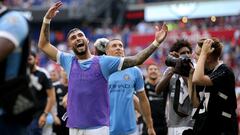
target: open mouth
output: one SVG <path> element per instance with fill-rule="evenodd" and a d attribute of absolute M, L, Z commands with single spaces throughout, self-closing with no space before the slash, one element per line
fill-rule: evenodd
<path fill-rule="evenodd" d="M 81 43 L 77 44 L 77 47 L 83 47 L 84 45 L 84 43 Z"/>

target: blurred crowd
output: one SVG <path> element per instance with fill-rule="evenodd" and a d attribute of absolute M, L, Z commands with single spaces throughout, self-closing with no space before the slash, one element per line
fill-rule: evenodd
<path fill-rule="evenodd" d="M 39 6 L 44 7 L 48 6 L 53 3 L 57 1 L 58 0 L 4 0 L 4 3 L 10 7 L 14 7 L 29 8 L 33 6 Z M 159 2 L 168 1 L 166 0 L 129 0 L 129 3 L 132 4 L 141 4 L 146 3 Z M 61 0 L 65 5 L 69 6 L 73 5 L 77 3 L 86 2 L 86 0 Z"/>

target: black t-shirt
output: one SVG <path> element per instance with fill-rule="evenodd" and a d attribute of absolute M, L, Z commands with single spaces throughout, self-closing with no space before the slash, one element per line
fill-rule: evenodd
<path fill-rule="evenodd" d="M 58 82 L 54 82 L 53 85 L 55 88 L 56 97 L 57 107 L 57 115 L 61 122 L 61 123 L 60 127 L 59 125 L 54 125 L 53 130 L 57 135 L 67 135 L 69 134 L 69 130 L 66 126 L 66 123 L 67 121 L 62 120 L 63 115 L 66 113 L 66 109 L 63 107 L 62 100 L 65 95 L 66 95 L 68 88 L 68 87 L 60 83 L 60 81 L 56 81 Z"/>
<path fill-rule="evenodd" d="M 64 96 L 66 95 L 68 87 L 66 86 L 65 86 L 58 81 L 59 82 L 54 82 L 53 85 L 55 88 L 56 96 L 57 106 L 58 116 L 61 118 L 66 111 L 66 110 L 63 106 L 62 101 Z"/>
<path fill-rule="evenodd" d="M 205 92 L 209 92 L 210 94 L 210 98 L 212 102 L 209 102 L 208 106 L 209 108 L 209 112 L 216 112 L 216 110 L 221 111 L 225 110 L 226 111 L 230 113 L 235 113 L 235 111 L 237 107 L 236 95 L 235 90 L 235 77 L 233 73 L 230 68 L 228 68 L 225 64 L 221 64 L 217 70 L 209 74 L 208 75 L 212 81 L 213 82 L 213 86 L 207 87 L 206 88 Z"/>
<path fill-rule="evenodd" d="M 43 111 L 46 105 L 48 96 L 47 95 L 47 90 L 53 87 L 52 84 L 52 82 L 48 76 L 48 75 L 43 69 L 38 67 L 37 70 L 32 73 L 31 74 L 31 85 L 30 83 L 31 89 L 37 99 L 38 103 L 38 109 L 39 111 Z"/>
<path fill-rule="evenodd" d="M 146 81 L 145 82 L 145 86 L 144 84 L 145 88 L 146 94 L 150 103 L 152 117 L 153 119 L 153 123 L 159 125 L 164 125 L 165 127 L 166 122 L 165 111 L 167 96 L 168 93 L 166 91 L 162 91 L 159 95 L 157 93 L 156 95 L 155 89 L 156 85 L 153 85 Z"/>
<path fill-rule="evenodd" d="M 214 71 L 208 71 L 204 74 L 206 74 L 209 76 L 213 83 L 213 86 L 209 86 L 205 88 L 205 94 L 210 94 L 208 95 L 210 96 L 206 97 L 205 101 L 208 100 L 208 106 L 207 104 L 208 114 L 208 124 L 206 127 L 211 131 L 213 130 L 217 132 L 218 131 L 222 132 L 229 131 L 233 133 L 232 131 L 236 130 L 237 125 L 236 110 L 237 104 L 235 90 L 235 77 L 231 69 L 224 64 L 222 64 Z"/>

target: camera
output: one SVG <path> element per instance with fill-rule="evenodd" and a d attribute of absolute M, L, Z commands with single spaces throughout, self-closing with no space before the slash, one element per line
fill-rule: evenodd
<path fill-rule="evenodd" d="M 168 55 L 166 59 L 165 64 L 169 67 L 174 67 L 175 69 L 175 73 L 188 77 L 189 75 L 189 73 L 191 69 L 191 65 L 193 65 L 191 61 L 190 57 L 189 57 L 186 55 L 182 55 L 178 58 L 175 57 L 171 55 Z"/>

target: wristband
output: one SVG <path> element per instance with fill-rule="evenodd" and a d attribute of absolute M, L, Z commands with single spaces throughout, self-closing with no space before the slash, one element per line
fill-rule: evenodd
<path fill-rule="evenodd" d="M 155 47 L 159 47 L 160 46 L 160 42 L 159 44 L 155 39 L 152 43 Z"/>
<path fill-rule="evenodd" d="M 47 117 L 48 113 L 44 111 L 43 114 L 43 115 Z"/>
<path fill-rule="evenodd" d="M 48 19 L 45 17 L 44 16 L 43 23 L 50 24 L 51 19 Z"/>

